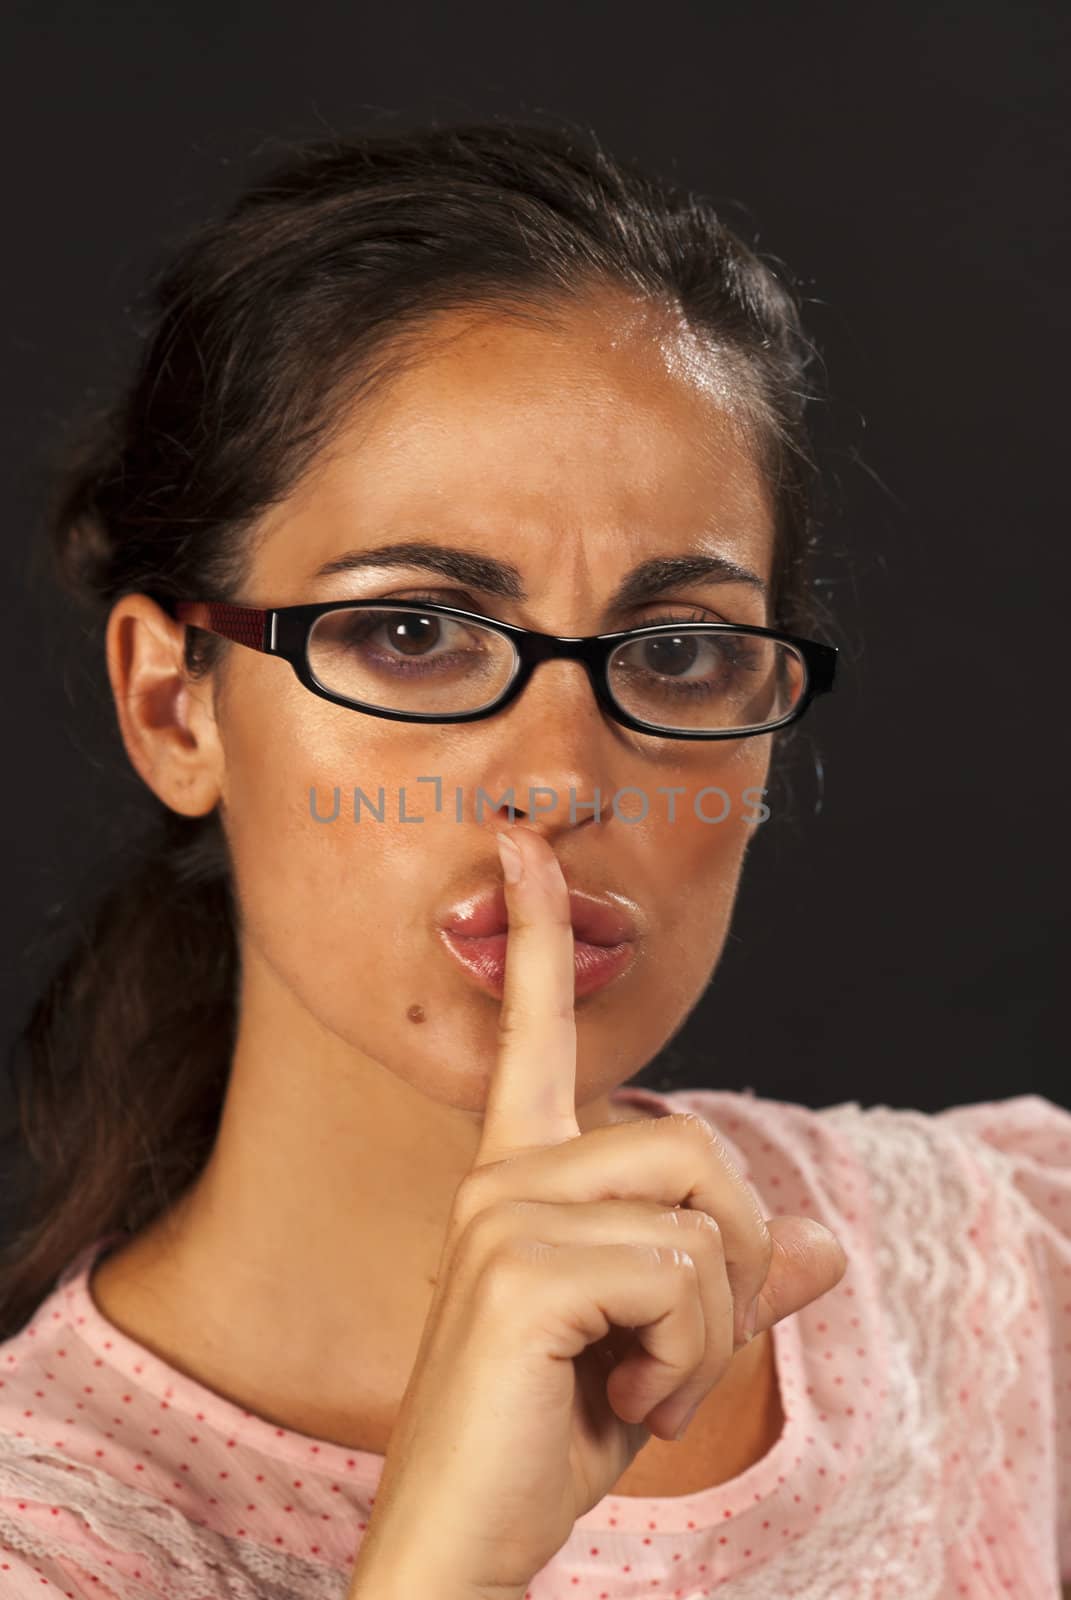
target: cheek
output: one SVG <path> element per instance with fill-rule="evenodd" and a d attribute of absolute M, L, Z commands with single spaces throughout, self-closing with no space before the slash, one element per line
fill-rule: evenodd
<path fill-rule="evenodd" d="M 402 777 L 393 771 L 390 725 L 326 706 L 322 707 L 295 681 L 296 703 L 284 683 L 269 704 L 258 707 L 252 695 L 245 703 L 252 715 L 243 728 L 229 731 L 227 740 L 226 822 L 245 935 L 313 1013 L 328 1021 L 342 1002 L 354 1011 L 354 983 L 382 962 L 391 945 L 417 916 L 419 871 L 413 847 L 414 826 L 399 826 L 392 798 Z M 382 824 L 364 808 L 361 822 L 354 822 L 353 790 L 356 785 L 375 803 L 381 784 L 386 794 Z"/>
<path fill-rule="evenodd" d="M 399 824 L 395 799 L 399 788 L 384 775 L 373 783 L 361 775 L 339 784 L 339 811 L 335 821 L 314 822 L 309 812 L 309 776 L 302 781 L 295 762 L 291 777 L 270 776 L 249 791 L 248 803 L 234 820 L 232 850 L 246 943 L 254 947 L 271 976 L 256 1001 L 262 1022 L 300 1041 L 314 1019 L 316 1042 L 324 1031 L 433 1098 L 474 1110 L 482 1104 L 483 1066 L 492 1059 L 498 1007 L 487 997 L 470 995 L 437 944 L 429 921 L 460 834 L 451 821 L 426 813 L 424 823 Z M 353 820 L 354 781 L 374 801 L 381 781 L 384 788 L 384 821 Z M 334 812 L 333 784 L 314 776 L 321 815 Z"/>
<path fill-rule="evenodd" d="M 698 968 L 708 969 L 719 958 L 727 934 L 746 852 L 757 832 L 756 821 L 761 818 L 769 761 L 767 741 L 759 739 L 729 743 L 671 781 L 685 791 L 677 795 L 674 821 L 669 820 L 668 799 L 664 799 L 652 832 L 651 847 L 660 860 L 660 878 L 666 886 L 663 907 L 664 951 L 668 963 L 679 963 L 691 983 Z"/>

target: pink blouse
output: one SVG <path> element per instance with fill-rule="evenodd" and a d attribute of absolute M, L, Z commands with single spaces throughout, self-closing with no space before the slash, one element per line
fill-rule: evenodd
<path fill-rule="evenodd" d="M 927 1114 L 851 1101 L 817 1110 L 731 1091 L 681 1090 L 662 1095 L 626 1087 L 616 1096 L 658 1114 L 689 1109 L 707 1118 L 756 1193 L 765 1214 L 807 1214 L 829 1225 L 843 1242 L 850 1264 L 838 1286 L 771 1330 L 785 1426 L 767 1456 L 727 1483 L 676 1497 L 607 1496 L 577 1522 L 567 1543 L 529 1585 L 530 1600 L 699 1600 L 721 1589 L 734 1600 L 988 1600 L 1058 1600 L 1060 1579 L 1071 1578 L 1071 1113 L 1034 1093 Z M 6 1600 L 342 1600 L 375 1497 L 383 1458 L 274 1425 L 192 1380 L 119 1331 L 95 1306 L 86 1280 L 112 1234 L 81 1251 L 21 1330 L 0 1345 L 0 1595 Z"/>

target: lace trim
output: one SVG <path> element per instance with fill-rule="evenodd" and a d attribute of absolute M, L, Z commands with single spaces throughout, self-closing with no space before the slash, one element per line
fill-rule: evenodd
<path fill-rule="evenodd" d="M 766 1564 L 732 1579 L 733 1600 L 827 1600 L 833 1595 L 865 1600 L 942 1600 L 948 1546 L 965 1542 L 977 1525 L 983 1498 L 979 1484 L 1004 1454 L 1002 1401 L 1019 1374 L 1009 1331 L 1028 1298 L 1029 1281 L 1019 1248 L 1030 1219 L 998 1153 L 980 1141 L 966 1149 L 961 1135 L 933 1123 L 922 1113 L 850 1102 L 818 1112 L 824 1123 L 851 1142 L 867 1175 L 875 1257 L 875 1277 L 888 1343 L 887 1396 L 864 1460 L 808 1533 Z M 969 1164 L 979 1164 L 990 1181 L 984 1220 L 992 1251 L 985 1257 L 968 1230 L 979 1221 Z"/>
<path fill-rule="evenodd" d="M 69 1560 L 78 1570 L 120 1590 L 124 1600 L 220 1600 L 342 1600 L 350 1574 L 198 1525 L 177 1510 L 93 1467 L 67 1458 L 37 1441 L 8 1434 L 0 1442 L 0 1495 L 46 1503 L 74 1512 L 103 1545 L 123 1557 L 121 1576 L 119 1564 L 57 1529 L 42 1530 L 0 1505 L 0 1544 L 28 1557 Z M 144 1577 L 140 1581 L 127 1570 L 126 1556 L 136 1556 Z"/>

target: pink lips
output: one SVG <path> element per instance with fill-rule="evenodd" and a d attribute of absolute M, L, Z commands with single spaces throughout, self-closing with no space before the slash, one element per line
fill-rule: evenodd
<path fill-rule="evenodd" d="M 577 999 L 609 983 L 633 963 L 638 932 L 634 919 L 622 909 L 571 888 L 569 893 L 574 941 L 574 994 Z M 484 990 L 501 998 L 504 988 L 508 924 L 504 891 L 500 883 L 451 911 L 439 924 L 443 944 Z"/>

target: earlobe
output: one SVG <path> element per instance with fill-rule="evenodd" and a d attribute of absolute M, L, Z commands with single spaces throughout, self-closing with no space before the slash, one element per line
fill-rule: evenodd
<path fill-rule="evenodd" d="M 211 713 L 206 707 L 196 705 L 188 686 L 181 684 L 160 695 L 168 708 L 166 716 L 157 722 L 151 734 L 153 761 L 150 786 L 171 809 L 190 816 L 202 815 L 212 810 L 221 798 L 221 787 L 218 777 L 219 751 L 218 737 Z"/>

